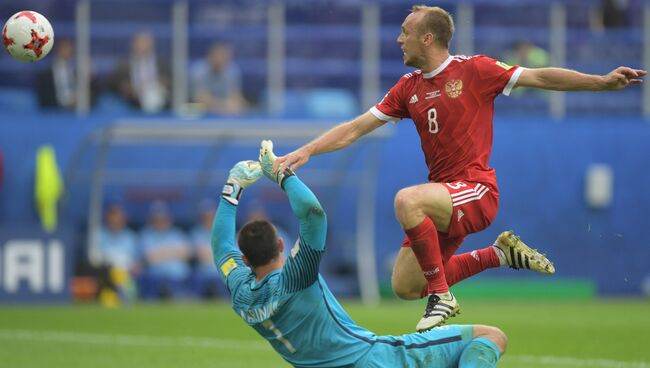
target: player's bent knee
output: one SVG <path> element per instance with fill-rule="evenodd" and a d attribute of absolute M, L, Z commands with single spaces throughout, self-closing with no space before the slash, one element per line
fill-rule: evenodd
<path fill-rule="evenodd" d="M 507 337 L 505 333 L 500 329 L 496 327 L 480 325 L 474 325 L 474 337 L 483 337 L 488 339 L 496 345 L 502 355 L 507 351 Z"/>
<path fill-rule="evenodd" d="M 494 327 L 493 339 L 492 340 L 497 346 L 502 354 L 506 353 L 507 347 L 507 337 L 506 335 L 501 329 Z"/>
<path fill-rule="evenodd" d="M 393 290 L 396 296 L 401 299 L 406 300 L 414 300 L 421 299 L 421 294 L 422 290 L 418 290 L 411 284 L 403 282 L 392 276 L 391 282 Z"/>
<path fill-rule="evenodd" d="M 394 202 L 394 206 L 397 211 L 408 211 L 414 209 L 417 205 L 417 201 L 416 190 L 413 188 L 406 188 L 399 190 L 395 196 Z"/>

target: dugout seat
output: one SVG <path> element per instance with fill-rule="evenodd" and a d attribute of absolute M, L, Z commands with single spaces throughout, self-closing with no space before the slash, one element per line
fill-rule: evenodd
<path fill-rule="evenodd" d="M 332 118 L 341 119 L 350 118 L 358 113 L 358 106 L 355 95 L 347 89 L 333 88 L 319 88 L 309 90 L 305 96 L 305 105 L 308 115 L 313 118 Z"/>

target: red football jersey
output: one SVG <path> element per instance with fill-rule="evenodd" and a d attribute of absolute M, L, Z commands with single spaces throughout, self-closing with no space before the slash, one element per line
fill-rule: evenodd
<path fill-rule="evenodd" d="M 445 183 L 463 180 L 491 184 L 496 190 L 496 178 L 494 170 L 489 165 L 493 136 L 493 121 L 494 99 L 500 92 L 508 96 L 524 69 L 517 66 L 510 66 L 491 58 L 481 55 L 471 57 L 456 55 L 450 57 L 435 70 L 429 73 L 423 73 L 419 70 L 404 75 L 377 105 L 369 110 L 380 120 L 396 122 L 405 118 L 412 118 L 421 139 L 421 145 L 429 171 L 429 181 Z"/>

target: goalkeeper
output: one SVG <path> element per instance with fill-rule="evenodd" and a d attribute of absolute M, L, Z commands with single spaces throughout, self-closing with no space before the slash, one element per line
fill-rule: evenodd
<path fill-rule="evenodd" d="M 289 364 L 299 367 L 494 367 L 505 350 L 506 338 L 503 332 L 494 327 L 475 325 L 453 325 L 433 329 L 428 332 L 398 336 L 378 336 L 354 323 L 335 298 L 318 272 L 320 261 L 325 251 L 327 218 L 314 193 L 289 170 L 273 173 L 272 169 L 275 158 L 271 141 L 262 141 L 259 161 L 241 161 L 233 167 L 224 187 L 212 230 L 212 247 L 214 260 L 232 296 L 232 307 L 239 316 L 262 336 Z M 286 260 L 282 254 L 284 245 L 270 222 L 264 220 L 252 221 L 243 226 L 236 239 L 235 228 L 236 210 L 243 191 L 263 175 L 277 183 L 287 195 L 293 212 L 299 222 L 299 237 Z"/>

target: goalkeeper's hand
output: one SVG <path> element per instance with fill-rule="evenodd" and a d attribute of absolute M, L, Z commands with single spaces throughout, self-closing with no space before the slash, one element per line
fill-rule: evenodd
<path fill-rule="evenodd" d="M 283 181 L 287 178 L 296 174 L 290 169 L 286 168 L 282 171 L 278 170 L 279 171 L 274 172 L 273 167 L 275 162 L 277 158 L 273 151 L 273 142 L 270 140 L 262 140 L 260 148 L 259 159 L 264 175 L 271 180 L 282 186 Z"/>
<path fill-rule="evenodd" d="M 243 190 L 247 188 L 262 176 L 262 170 L 259 162 L 250 160 L 245 161 L 241 161 L 234 165 L 232 169 L 230 170 L 228 179 L 222 190 L 222 197 L 232 204 L 237 205 L 240 197 Z"/>

